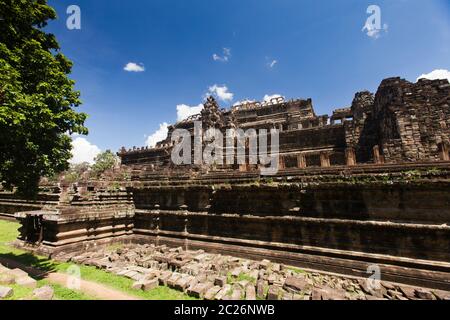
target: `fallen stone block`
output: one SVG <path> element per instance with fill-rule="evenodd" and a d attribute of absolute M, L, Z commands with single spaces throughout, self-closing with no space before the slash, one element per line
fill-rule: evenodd
<path fill-rule="evenodd" d="M 271 270 L 275 272 L 279 272 L 281 269 L 281 268 L 280 264 L 275 263 L 271 266 Z"/>
<path fill-rule="evenodd" d="M 9 274 L 15 277 L 16 278 L 23 277 L 27 277 L 28 275 L 28 273 L 20 269 L 16 268 L 17 269 L 12 269 L 7 271 L 7 274 Z"/>
<path fill-rule="evenodd" d="M 48 286 L 42 286 L 44 287 L 37 288 L 33 290 L 33 298 L 39 300 L 52 300 L 54 296 L 54 291 L 52 287 Z"/>
<path fill-rule="evenodd" d="M 214 300 L 214 299 L 217 294 L 221 289 L 222 288 L 218 286 L 214 286 L 212 287 L 206 291 L 205 296 L 204 294 L 204 299 L 209 300 Z"/>
<path fill-rule="evenodd" d="M 193 277 L 191 276 L 181 276 L 176 282 L 174 286 L 175 289 L 180 291 L 184 291 L 188 288 L 190 283 L 193 279 Z"/>
<path fill-rule="evenodd" d="M 14 292 L 12 288 L 10 287 L 0 286 L 0 299 L 5 299 L 13 296 Z"/>
<path fill-rule="evenodd" d="M 146 274 L 145 273 L 144 280 L 151 280 L 159 277 L 161 273 L 159 270 L 151 270 L 151 271 Z"/>
<path fill-rule="evenodd" d="M 34 279 L 28 276 L 24 276 L 22 277 L 16 278 L 16 284 L 22 286 L 29 288 L 36 288 L 37 286 L 37 281 Z"/>
<path fill-rule="evenodd" d="M 0 274 L 0 285 L 4 285 L 13 284 L 15 283 L 15 278 L 14 276 L 9 274 L 3 273 L 4 274 Z"/>
<path fill-rule="evenodd" d="M 223 287 L 227 282 L 227 277 L 223 276 L 219 276 L 215 278 L 214 283 L 217 286 Z"/>
<path fill-rule="evenodd" d="M 241 288 L 245 290 L 245 289 L 250 283 L 250 282 L 246 280 L 242 280 L 238 282 L 237 283 Z"/>
<path fill-rule="evenodd" d="M 266 298 L 265 294 L 265 290 L 264 290 L 267 285 L 268 287 L 268 283 L 266 283 L 262 280 L 259 280 L 256 287 L 257 297 L 264 300 Z"/>
<path fill-rule="evenodd" d="M 202 298 L 208 290 L 212 287 L 213 287 L 213 283 L 209 282 L 205 282 L 207 283 L 199 283 L 192 288 L 187 291 L 188 295 L 198 298 Z"/>
<path fill-rule="evenodd" d="M 132 289 L 137 290 L 141 290 L 143 288 L 143 284 L 142 281 L 137 281 L 132 284 Z"/>
<path fill-rule="evenodd" d="M 236 300 L 234 301 L 241 300 L 243 295 L 242 293 L 242 290 L 239 288 L 235 288 L 232 293 L 231 296 L 231 300 Z"/>
<path fill-rule="evenodd" d="M 224 300 L 224 298 L 230 294 L 232 289 L 231 285 L 227 284 L 225 284 L 223 288 L 216 294 L 215 299 L 218 300 Z"/>
<path fill-rule="evenodd" d="M 417 298 L 427 300 L 434 300 L 436 299 L 434 295 L 429 291 L 425 289 L 421 288 L 415 290 L 415 294 Z"/>
<path fill-rule="evenodd" d="M 187 290 L 194 288 L 199 282 L 197 278 L 193 278 L 188 284 L 188 286 Z"/>
<path fill-rule="evenodd" d="M 259 277 L 259 270 L 253 269 L 255 270 L 251 270 L 249 273 L 249 276 L 257 281 Z"/>
<path fill-rule="evenodd" d="M 171 277 L 167 280 L 167 286 L 169 286 L 171 288 L 175 288 L 176 283 L 182 276 L 181 274 L 177 273 L 173 273 Z"/>
<path fill-rule="evenodd" d="M 329 288 L 314 288 L 312 291 L 312 300 L 346 300 L 346 292 L 345 290 Z"/>
<path fill-rule="evenodd" d="M 265 259 L 263 260 L 259 263 L 259 268 L 261 269 L 265 269 L 266 271 L 269 267 L 271 262 L 269 260 Z"/>
<path fill-rule="evenodd" d="M 236 268 L 231 271 L 231 276 L 235 278 L 238 278 L 242 270 L 241 268 Z"/>
<path fill-rule="evenodd" d="M 284 289 L 293 293 L 296 293 L 304 291 L 309 285 L 307 281 L 301 278 L 297 277 L 287 277 L 284 283 L 283 287 Z"/>
<path fill-rule="evenodd" d="M 154 288 L 158 287 L 159 284 L 158 279 L 154 279 L 150 280 L 143 280 L 142 283 L 142 290 L 147 291 L 154 289 Z"/>
<path fill-rule="evenodd" d="M 439 301 L 440 300 L 450 300 L 450 292 L 443 291 L 439 290 L 434 290 L 433 293 Z"/>
<path fill-rule="evenodd" d="M 268 290 L 267 296 L 267 300 L 279 300 L 280 293 L 281 289 L 280 287 L 271 285 Z"/>
<path fill-rule="evenodd" d="M 162 285 L 166 286 L 167 284 L 168 279 L 172 276 L 172 272 L 168 271 L 163 271 L 159 277 L 159 281 L 160 285 Z"/>
<path fill-rule="evenodd" d="M 252 285 L 247 285 L 245 293 L 246 291 L 245 298 L 247 300 L 256 300 L 256 291 L 254 286 Z"/>

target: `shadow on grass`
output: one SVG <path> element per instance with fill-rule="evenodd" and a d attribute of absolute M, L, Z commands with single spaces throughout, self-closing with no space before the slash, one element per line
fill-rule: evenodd
<path fill-rule="evenodd" d="M 0 253 L 0 263 L 9 268 L 16 268 L 23 269 L 34 277 L 38 280 L 42 279 L 49 273 L 57 271 L 57 264 L 53 261 L 46 258 L 37 256 L 31 253 L 12 253 Z"/>

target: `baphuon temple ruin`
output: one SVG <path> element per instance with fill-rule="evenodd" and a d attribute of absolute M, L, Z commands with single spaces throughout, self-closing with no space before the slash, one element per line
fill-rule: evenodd
<path fill-rule="evenodd" d="M 384 280 L 450 291 L 450 83 L 446 80 L 420 80 L 415 84 L 399 78 L 390 78 L 382 81 L 375 94 L 365 91 L 356 94 L 351 106 L 335 110 L 331 115 L 316 115 L 311 99 L 286 101 L 280 98 L 264 103 L 246 103 L 223 111 L 213 98 L 208 98 L 201 113 L 169 127 L 169 136 L 154 148 L 120 149 L 121 166 L 107 172 L 98 180 L 82 179 L 75 183 L 68 183 L 63 176 L 57 184 L 42 180 L 38 196 L 33 199 L 24 199 L 11 192 L 0 192 L 0 212 L 16 216 L 22 225 L 17 245 L 31 250 L 56 256 L 81 253 L 92 248 L 118 242 L 137 244 L 152 244 L 260 260 L 266 259 L 278 263 L 346 275 L 366 277 L 368 266 L 379 265 Z M 174 146 L 171 135 L 174 130 L 181 128 L 193 131 L 195 121 L 201 121 L 204 128 L 279 129 L 279 170 L 275 176 L 262 176 L 256 164 L 192 165 L 175 166 L 171 161 L 171 153 Z M 174 259 L 173 264 L 182 269 L 184 259 Z"/>

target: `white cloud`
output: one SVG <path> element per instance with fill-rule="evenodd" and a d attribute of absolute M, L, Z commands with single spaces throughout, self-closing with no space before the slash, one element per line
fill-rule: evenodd
<path fill-rule="evenodd" d="M 196 106 L 191 106 L 193 107 L 183 104 L 179 105 L 177 105 L 177 121 L 182 121 L 193 115 L 199 114 L 203 108 L 203 104 L 200 104 Z"/>
<path fill-rule="evenodd" d="M 265 103 L 266 102 L 270 102 L 272 99 L 279 98 L 283 98 L 284 100 L 284 97 L 282 95 L 278 94 L 268 95 L 266 94 L 263 99 Z"/>
<path fill-rule="evenodd" d="M 209 87 L 208 92 L 210 94 L 214 95 L 223 101 L 229 101 L 233 100 L 234 94 L 230 92 L 228 92 L 228 90 L 227 86 L 223 85 L 224 86 L 218 86 L 217 84 L 213 84 L 215 85 Z"/>
<path fill-rule="evenodd" d="M 221 56 L 215 53 L 213 55 L 213 60 L 216 61 L 224 62 L 228 62 L 230 57 L 231 57 L 231 49 L 227 48 L 223 48 L 223 56 Z"/>
<path fill-rule="evenodd" d="M 102 151 L 95 145 L 90 143 L 89 141 L 82 137 L 76 137 L 72 142 L 72 159 L 68 162 L 72 164 L 77 164 L 87 162 L 93 165 L 95 157 Z"/>
<path fill-rule="evenodd" d="M 132 72 L 144 72 L 145 70 L 145 68 L 143 64 L 138 64 L 133 62 L 128 62 L 124 68 L 125 71 Z"/>
<path fill-rule="evenodd" d="M 155 131 L 152 135 L 148 136 L 146 143 L 148 147 L 155 147 L 157 143 L 162 141 L 166 139 L 168 134 L 168 124 L 165 122 L 161 124 L 160 125 L 159 129 Z"/>
<path fill-rule="evenodd" d="M 447 79 L 450 83 L 450 72 L 449 70 L 441 69 L 437 69 L 427 74 L 422 74 L 422 75 L 418 77 L 416 81 L 423 78 L 431 80 L 443 79 Z"/>

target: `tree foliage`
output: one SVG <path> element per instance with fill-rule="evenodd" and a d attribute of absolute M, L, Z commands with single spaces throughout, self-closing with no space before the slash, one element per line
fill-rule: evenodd
<path fill-rule="evenodd" d="M 55 10 L 47 4 L 47 0 L 0 0 L 0 7 L 0 48 L 0 181 L 7 189 L 16 186 L 22 193 L 32 193 L 36 190 L 40 176 L 49 176 L 68 168 L 68 161 L 71 157 L 71 140 L 69 133 L 88 134 L 84 124 L 86 117 L 85 113 L 77 113 L 74 109 L 81 104 L 79 92 L 74 90 L 74 81 L 68 78 L 73 64 L 60 51 L 59 45 L 54 35 L 47 33 L 43 30 L 49 20 L 57 19 Z"/>
<path fill-rule="evenodd" d="M 95 162 L 92 166 L 92 170 L 95 176 L 99 176 L 104 172 L 107 170 L 112 169 L 118 162 L 118 158 L 114 153 L 109 150 L 105 150 L 107 151 L 98 154 L 94 160 Z"/>

